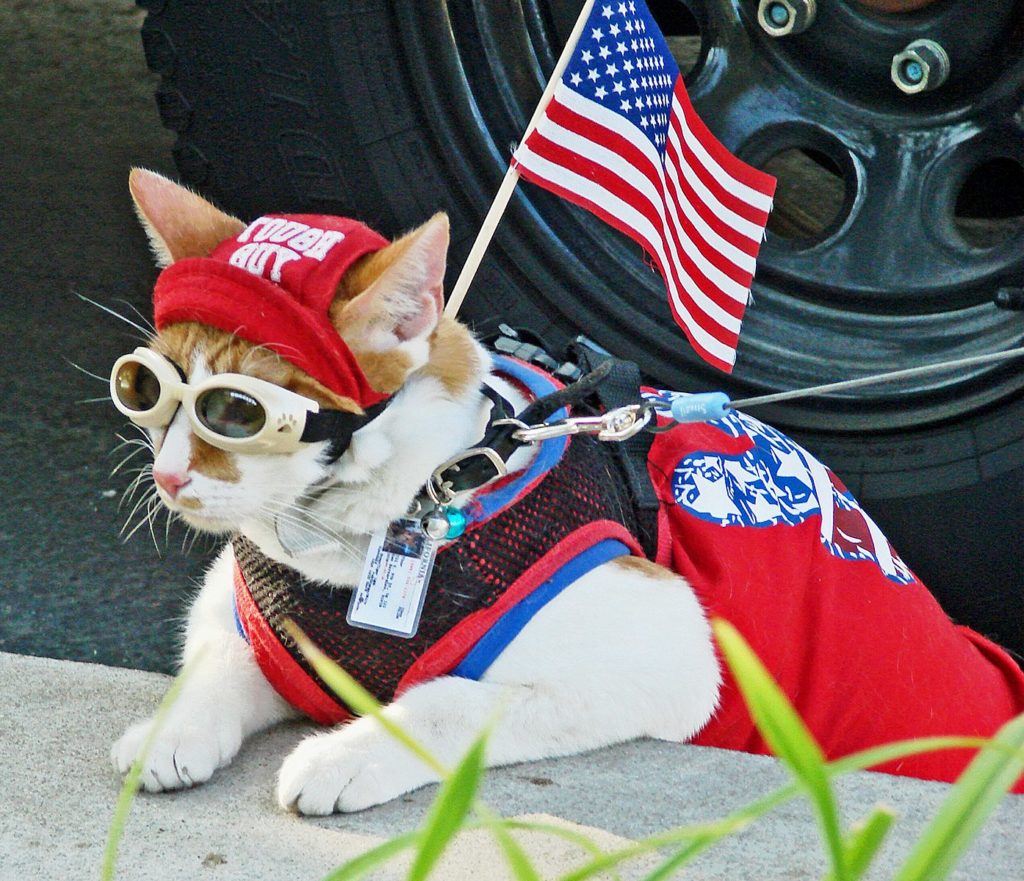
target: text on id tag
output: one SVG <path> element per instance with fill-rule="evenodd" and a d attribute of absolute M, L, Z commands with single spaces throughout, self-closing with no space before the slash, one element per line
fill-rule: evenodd
<path fill-rule="evenodd" d="M 408 638 L 416 634 L 437 549 L 437 542 L 426 534 L 417 519 L 403 518 L 393 522 L 384 530 L 372 535 L 360 580 L 353 592 L 347 614 L 347 622 L 354 626 Z"/>

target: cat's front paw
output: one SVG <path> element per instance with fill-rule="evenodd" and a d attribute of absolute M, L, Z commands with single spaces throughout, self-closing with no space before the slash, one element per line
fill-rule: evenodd
<path fill-rule="evenodd" d="M 168 719 L 158 732 L 143 765 L 139 786 L 147 791 L 156 792 L 188 788 L 209 780 L 216 770 L 229 764 L 240 748 L 242 740 L 241 727 L 226 724 L 206 725 Z M 111 758 L 115 769 L 124 776 L 142 750 L 154 723 L 152 719 L 133 724 L 111 748 Z"/>
<path fill-rule="evenodd" d="M 353 812 L 380 804 L 437 779 L 423 763 L 379 729 L 369 730 L 369 719 L 363 719 L 344 728 L 308 737 L 286 759 L 280 770 L 277 790 L 279 803 L 283 808 L 307 815 L 322 816 L 337 812 Z"/>

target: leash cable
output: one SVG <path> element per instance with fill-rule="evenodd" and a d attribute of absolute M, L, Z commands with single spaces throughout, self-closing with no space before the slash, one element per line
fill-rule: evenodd
<path fill-rule="evenodd" d="M 774 403 L 842 391 L 965 367 L 1006 360 L 1024 355 L 1024 346 L 1017 348 L 967 357 L 848 380 L 732 401 L 725 392 L 709 392 L 678 396 L 671 402 L 671 416 L 677 423 L 686 423 L 717 420 L 725 417 L 730 410 Z"/>
<path fill-rule="evenodd" d="M 730 403 L 733 408 L 748 407 L 791 400 L 809 396 L 849 390 L 879 383 L 883 383 L 935 373 L 950 369 L 966 367 L 1004 360 L 1024 355 L 1024 346 L 998 352 L 966 357 L 949 361 L 909 368 L 848 380 L 831 383 L 800 389 L 743 399 Z"/>

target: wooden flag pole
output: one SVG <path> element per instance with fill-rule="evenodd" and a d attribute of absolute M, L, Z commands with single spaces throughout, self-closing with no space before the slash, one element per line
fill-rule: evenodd
<path fill-rule="evenodd" d="M 457 314 L 492 238 L 495 230 L 511 198 L 519 179 L 517 168 L 510 164 L 447 302 L 444 312 L 445 316 L 453 317 Z M 539 102 L 522 136 L 520 143 L 524 142 L 536 125 L 560 81 L 593 7 L 595 0 L 586 1 L 551 75 Z"/>

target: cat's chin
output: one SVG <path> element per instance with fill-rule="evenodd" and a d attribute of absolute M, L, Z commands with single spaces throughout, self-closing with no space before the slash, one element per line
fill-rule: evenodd
<path fill-rule="evenodd" d="M 238 531 L 238 524 L 213 517 L 200 515 L 193 511 L 177 510 L 174 514 L 195 530 L 208 534 L 220 536 L 231 535 Z"/>

